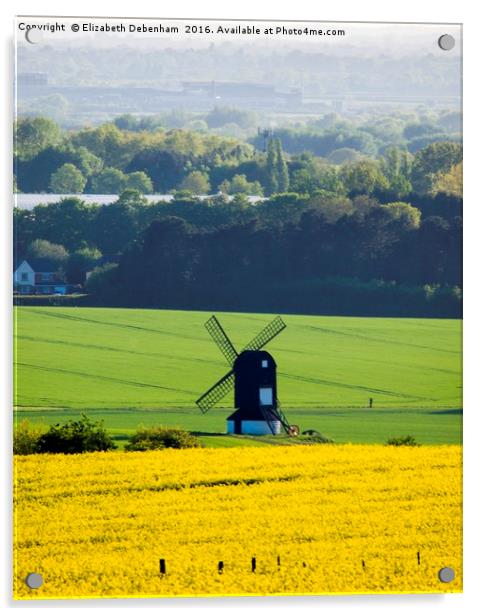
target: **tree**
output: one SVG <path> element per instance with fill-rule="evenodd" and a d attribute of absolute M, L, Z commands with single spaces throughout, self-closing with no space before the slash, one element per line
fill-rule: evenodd
<path fill-rule="evenodd" d="M 112 292 L 112 288 L 114 285 L 114 280 L 118 267 L 118 265 L 114 263 L 106 263 L 106 265 L 95 267 L 92 271 L 85 284 L 86 291 L 97 299 L 101 300 Z"/>
<path fill-rule="evenodd" d="M 263 195 L 263 190 L 261 184 L 257 181 L 253 182 L 249 182 L 244 174 L 235 174 L 231 180 L 225 180 L 220 184 L 219 189 L 223 193 L 231 195 L 241 194 L 250 195 Z"/>
<path fill-rule="evenodd" d="M 320 190 L 336 194 L 343 195 L 347 192 L 343 183 L 340 178 L 338 168 L 334 165 L 328 165 L 325 160 L 314 156 L 309 153 L 305 153 L 300 156 L 293 157 L 290 163 L 291 178 L 290 185 L 291 190 L 300 194 L 312 194 Z"/>
<path fill-rule="evenodd" d="M 97 215 L 93 235 L 93 244 L 99 247 L 103 254 L 116 254 L 124 251 L 129 243 L 134 240 L 139 229 L 138 225 L 139 215 L 139 204 L 129 199 L 119 198 L 116 202 L 101 207 Z M 121 195 L 126 197 L 126 192 Z"/>
<path fill-rule="evenodd" d="M 97 175 L 92 178 L 92 190 L 98 194 L 120 194 L 126 186 L 127 180 L 126 175 L 118 169 L 110 167 L 104 169 Z"/>
<path fill-rule="evenodd" d="M 336 165 L 340 165 L 345 163 L 357 161 L 361 156 L 360 152 L 356 150 L 351 148 L 346 147 L 344 148 L 340 148 L 332 151 L 329 156 L 328 159 L 330 162 Z"/>
<path fill-rule="evenodd" d="M 148 194 L 153 192 L 153 185 L 151 180 L 145 172 L 141 171 L 136 171 L 138 172 L 133 172 L 127 175 L 126 184 L 126 188 L 134 190 L 144 194 Z"/>
<path fill-rule="evenodd" d="M 133 155 L 130 151 L 130 141 L 127 135 L 123 133 L 113 124 L 108 123 L 95 128 L 85 128 L 70 137 L 70 142 L 77 147 L 84 146 L 92 153 L 102 160 L 107 167 L 123 167 Z"/>
<path fill-rule="evenodd" d="M 53 121 L 47 118 L 41 117 L 27 118 L 17 120 L 14 127 L 15 146 L 14 150 L 15 156 L 22 160 L 27 160 L 32 158 L 47 146 L 56 145 L 61 142 L 61 132 L 59 126 Z"/>
<path fill-rule="evenodd" d="M 118 198 L 117 203 L 125 206 L 135 207 L 139 209 L 139 206 L 144 206 L 148 205 L 148 201 L 143 195 L 140 191 L 131 188 L 127 188 L 120 194 Z"/>
<path fill-rule="evenodd" d="M 92 175 L 100 172 L 103 164 L 101 159 L 92 153 L 86 148 L 82 146 L 75 148 L 71 146 L 66 146 L 64 150 L 67 159 L 66 162 L 70 162 L 78 167 L 84 175 L 88 178 Z"/>
<path fill-rule="evenodd" d="M 463 163 L 461 162 L 451 167 L 451 169 L 446 173 L 438 173 L 434 179 L 432 190 L 433 194 L 443 193 L 461 198 L 463 190 Z"/>
<path fill-rule="evenodd" d="M 78 168 L 74 164 L 67 163 L 58 168 L 51 176 L 49 185 L 52 192 L 60 194 L 82 193 L 86 184 L 86 179 Z"/>
<path fill-rule="evenodd" d="M 278 191 L 281 193 L 287 192 L 289 188 L 289 177 L 288 168 L 284 156 L 280 139 L 276 139 L 276 159 L 277 175 Z"/>
<path fill-rule="evenodd" d="M 399 198 L 407 194 L 412 190 L 412 186 L 410 180 L 412 161 L 413 157 L 405 150 L 401 150 L 398 148 L 393 147 L 387 149 L 384 156 L 381 160 L 381 168 L 389 183 L 389 190 Z"/>
<path fill-rule="evenodd" d="M 82 413 L 80 419 L 76 420 L 70 420 L 62 425 L 58 423 L 54 425 L 50 426 L 49 430 L 40 436 L 38 440 L 38 451 L 41 453 L 61 453 L 68 454 L 81 453 L 89 451 L 106 451 L 118 448 L 117 447 L 111 437 L 107 432 L 103 425 L 103 421 L 94 422 Z"/>
<path fill-rule="evenodd" d="M 206 121 L 209 128 L 219 128 L 229 124 L 234 124 L 245 129 L 255 126 L 258 122 L 258 116 L 256 112 L 243 110 L 227 107 L 216 107 L 206 115 Z"/>
<path fill-rule="evenodd" d="M 385 211 L 389 212 L 393 220 L 399 221 L 404 229 L 408 230 L 420 228 L 421 218 L 421 213 L 419 209 L 408 203 L 402 202 L 393 202 L 380 206 L 385 209 Z"/>
<path fill-rule="evenodd" d="M 462 126 L 462 114 L 458 111 L 450 111 L 442 114 L 439 118 L 438 122 L 440 126 L 444 129 L 451 132 L 461 132 Z"/>
<path fill-rule="evenodd" d="M 76 148 L 69 144 L 66 145 L 48 146 L 31 159 L 26 161 L 16 160 L 16 168 L 18 175 L 18 182 L 19 186 L 23 192 L 39 192 L 49 190 L 49 180 L 52 174 L 61 166 L 68 163 L 75 165 L 86 178 L 100 171 L 102 167 L 102 161 L 83 147 Z"/>
<path fill-rule="evenodd" d="M 188 120 L 188 116 L 185 110 L 181 109 L 172 109 L 169 113 L 164 115 L 163 120 L 165 126 L 171 128 L 181 128 L 185 125 Z"/>
<path fill-rule="evenodd" d="M 62 122 L 69 111 L 70 105 L 68 99 L 64 96 L 58 93 L 54 93 L 46 96 L 39 97 L 35 99 L 35 110 L 46 116 L 50 117 L 57 121 Z"/>
<path fill-rule="evenodd" d="M 415 123 L 411 123 L 406 125 L 403 132 L 404 137 L 408 140 L 419 137 L 436 134 L 441 131 L 432 123 L 428 122 L 423 123 L 417 122 Z"/>
<path fill-rule="evenodd" d="M 315 125 L 326 129 L 334 128 L 337 124 L 341 123 L 342 119 L 340 115 L 335 112 L 326 113 L 318 119 L 316 120 Z"/>
<path fill-rule="evenodd" d="M 309 205 L 314 209 L 316 208 L 317 212 L 321 213 L 324 219 L 331 224 L 335 223 L 343 216 L 349 215 L 355 210 L 352 202 L 349 198 L 319 191 L 312 196 L 309 201 Z"/>
<path fill-rule="evenodd" d="M 451 168 L 462 161 L 462 146 L 458 143 L 444 141 L 433 143 L 428 145 L 416 153 L 412 168 L 412 182 L 414 190 L 422 194 L 427 194 L 433 191 L 434 186 L 440 174 L 449 172 Z"/>
<path fill-rule="evenodd" d="M 197 437 L 184 430 L 176 428 L 167 428 L 160 426 L 153 426 L 148 428 L 142 427 L 137 429 L 135 433 L 129 437 L 129 441 L 125 448 L 126 451 L 138 451 L 159 450 L 167 448 L 183 449 L 186 448 L 201 447 L 202 443 Z"/>
<path fill-rule="evenodd" d="M 371 194 L 377 188 L 387 188 L 388 184 L 387 180 L 381 171 L 378 162 L 371 160 L 366 159 L 343 165 L 340 171 L 340 177 L 349 193 L 358 194 Z"/>
<path fill-rule="evenodd" d="M 35 234 L 33 238 L 45 238 L 51 242 L 60 243 L 69 251 L 81 248 L 86 239 L 92 237 L 95 226 L 95 217 L 98 210 L 98 206 L 88 204 L 76 197 L 64 198 L 53 204 L 36 206 L 32 213 L 35 223 L 34 228 Z"/>
<path fill-rule="evenodd" d="M 172 152 L 155 148 L 149 148 L 136 153 L 126 168 L 126 172 L 143 171 L 151 178 L 155 192 L 162 193 L 168 192 L 178 186 L 183 179 L 185 172 L 186 156 L 176 151 Z"/>
<path fill-rule="evenodd" d="M 189 121 L 186 125 L 186 129 L 189 130 L 204 133 L 208 132 L 208 125 L 205 120 L 198 119 L 197 119 Z"/>
<path fill-rule="evenodd" d="M 83 285 L 85 282 L 87 272 L 92 271 L 96 263 L 98 262 L 102 255 L 98 249 L 89 247 L 84 247 L 71 254 L 66 263 L 65 270 L 67 281 L 72 284 L 79 284 Z"/>
<path fill-rule="evenodd" d="M 28 246 L 26 254 L 27 257 L 38 258 L 45 258 L 55 262 L 62 263 L 68 260 L 69 254 L 63 245 L 52 243 L 46 240 L 40 239 L 36 239 Z"/>
<path fill-rule="evenodd" d="M 199 171 L 193 171 L 187 175 L 181 183 L 180 188 L 184 190 L 187 190 L 196 195 L 204 195 L 209 193 L 211 186 L 210 188 L 209 180 L 207 174 Z"/>
<path fill-rule="evenodd" d="M 276 146 L 274 140 L 270 139 L 267 146 L 266 171 L 266 178 L 265 185 L 267 194 L 270 195 L 278 192 L 278 180 L 277 157 Z"/>

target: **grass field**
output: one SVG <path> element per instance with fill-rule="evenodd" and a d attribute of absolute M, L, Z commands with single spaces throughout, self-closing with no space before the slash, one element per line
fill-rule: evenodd
<path fill-rule="evenodd" d="M 253 440 L 222 436 L 231 399 L 223 400 L 225 408 L 214 409 L 204 416 L 195 407 L 194 400 L 227 371 L 228 366 L 202 325 L 211 313 L 178 311 L 76 308 L 20 307 L 16 309 L 16 393 L 17 418 L 48 424 L 84 411 L 91 417 L 103 418 L 108 428 L 122 442 L 140 423 L 172 425 L 207 434 L 202 436 L 206 443 L 221 446 L 253 444 Z M 461 322 L 456 320 L 324 317 L 287 315 L 283 317 L 288 327 L 267 346 L 278 364 L 278 393 L 289 420 L 304 429 L 316 429 L 339 442 L 383 442 L 389 437 L 411 433 L 422 443 L 458 443 L 461 439 Z M 269 322 L 272 315 L 222 313 L 218 316 L 238 351 Z M 374 409 L 367 409 L 369 397 L 374 399 Z"/>

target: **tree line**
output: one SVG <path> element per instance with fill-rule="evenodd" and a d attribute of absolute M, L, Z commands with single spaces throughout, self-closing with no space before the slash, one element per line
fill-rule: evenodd
<path fill-rule="evenodd" d="M 439 217 L 429 217 L 422 221 L 399 204 L 364 203 L 365 208 L 330 223 L 318 209 L 308 209 L 301 214 L 297 223 L 288 222 L 277 225 L 264 224 L 256 220 L 210 230 L 197 229 L 176 216 L 153 221 L 123 253 L 117 265 L 98 270 L 89 278 L 88 289 L 103 302 L 114 305 L 204 309 L 346 314 L 389 314 L 405 316 L 458 316 L 460 312 L 461 256 L 461 226 L 459 217 L 449 222 Z"/>
<path fill-rule="evenodd" d="M 21 119 L 16 123 L 14 169 L 16 190 L 29 193 L 50 192 L 61 194 L 81 193 L 118 194 L 129 188 L 144 193 L 171 193 L 182 189 L 198 195 L 211 193 L 270 195 L 289 191 L 308 195 L 319 189 L 337 195 L 371 194 L 377 190 L 388 190 L 398 199 L 413 191 L 419 194 L 435 194 L 439 192 L 461 196 L 461 173 L 462 149 L 459 142 L 437 139 L 414 153 L 399 144 L 387 145 L 378 158 L 371 134 L 342 125 L 305 133 L 285 129 L 274 132 L 265 147 L 260 135 L 251 143 L 224 136 L 182 129 L 134 131 L 108 123 L 95 128 L 85 128 L 78 131 L 63 131 L 52 120 L 38 117 Z M 325 143 L 321 150 L 316 144 Z"/>
<path fill-rule="evenodd" d="M 58 203 L 15 212 L 16 252 L 19 256 L 43 256 L 56 261 L 71 283 L 84 284 L 91 303 L 103 305 L 266 311 L 345 314 L 373 314 L 423 316 L 459 316 L 461 307 L 461 201 L 455 197 L 419 197 L 418 207 L 402 201 L 386 202 L 365 195 L 330 199 L 323 194 L 305 196 L 294 193 L 278 194 L 263 202 L 252 204 L 241 194 L 230 201 L 221 196 L 205 201 L 181 194 L 171 203 L 148 204 L 138 192 L 126 191 L 115 204 L 103 206 L 87 205 L 79 199 L 68 199 Z"/>
<path fill-rule="evenodd" d="M 120 193 L 113 205 L 88 205 L 78 197 L 14 212 L 16 257 L 43 256 L 55 261 L 71 283 L 84 285 L 91 303 L 110 305 L 284 311 L 315 313 L 459 316 L 461 308 L 461 260 L 462 150 L 460 144 L 449 141 L 432 142 L 413 154 L 399 147 L 389 147 L 379 159 L 342 152 L 337 163 L 307 152 L 288 155 L 283 146 L 283 138 L 271 132 L 263 149 L 229 138 L 183 130 L 131 131 L 112 124 L 66 133 L 45 117 L 17 122 L 16 161 L 18 188 L 40 188 L 66 170 L 82 176 L 95 189 L 105 188 L 95 182 L 107 181 L 107 192 Z M 142 195 L 148 182 L 159 192 L 172 191 L 173 201 L 150 204 Z M 195 194 L 209 192 L 214 185 L 221 190 L 202 200 Z M 246 194 L 265 195 L 264 199 L 252 204 Z"/>

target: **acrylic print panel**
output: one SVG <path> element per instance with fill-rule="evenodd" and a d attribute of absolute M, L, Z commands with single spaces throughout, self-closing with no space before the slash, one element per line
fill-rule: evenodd
<path fill-rule="evenodd" d="M 461 402 L 461 25 L 443 24 L 342 23 L 19 17 L 16 22 L 15 217 L 15 513 L 14 595 L 16 599 L 457 592 L 462 591 Z"/>

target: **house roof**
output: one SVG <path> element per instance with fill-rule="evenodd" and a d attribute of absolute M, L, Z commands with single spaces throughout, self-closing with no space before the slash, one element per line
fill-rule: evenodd
<path fill-rule="evenodd" d="M 59 263 L 50 259 L 46 258 L 24 258 L 22 259 L 18 259 L 15 264 L 15 269 L 19 269 L 18 268 L 24 260 L 28 263 L 35 273 L 53 273 L 57 271 L 59 267 Z"/>

